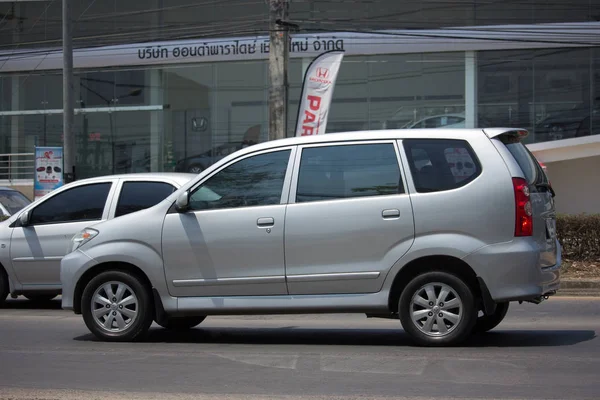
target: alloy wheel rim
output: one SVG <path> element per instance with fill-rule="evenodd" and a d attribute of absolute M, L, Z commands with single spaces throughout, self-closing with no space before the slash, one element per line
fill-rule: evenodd
<path fill-rule="evenodd" d="M 104 284 L 97 289 L 92 296 L 91 309 L 95 323 L 103 330 L 112 333 L 119 333 L 128 329 L 137 318 L 139 309 L 139 302 L 137 297 L 132 288 L 123 282 L 111 281 Z"/>
<path fill-rule="evenodd" d="M 464 307 L 461 298 L 453 288 L 446 284 L 438 282 L 432 282 L 424 285 L 415 292 L 410 303 L 410 313 L 413 324 L 423 333 L 429 336 L 442 337 L 447 335 L 454 331 L 459 325 L 462 320 L 463 312 Z"/>

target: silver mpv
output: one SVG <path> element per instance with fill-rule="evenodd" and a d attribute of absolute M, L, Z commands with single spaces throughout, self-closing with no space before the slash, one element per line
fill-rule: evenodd
<path fill-rule="evenodd" d="M 526 130 L 496 129 L 400 130 L 343 133 L 272 141 L 240 150 L 212 166 L 154 207 L 89 227 L 73 238 L 71 252 L 61 262 L 62 307 L 82 314 L 87 327 L 100 339 L 125 341 L 141 338 L 153 321 L 168 329 L 191 329 L 210 315 L 297 313 L 364 313 L 372 317 L 399 318 L 405 331 L 420 345 L 453 345 L 467 338 L 471 333 L 488 331 L 503 321 L 510 301 L 540 302 L 558 290 L 561 249 L 556 237 L 553 191 L 543 170 L 521 141 L 527 134 Z"/>

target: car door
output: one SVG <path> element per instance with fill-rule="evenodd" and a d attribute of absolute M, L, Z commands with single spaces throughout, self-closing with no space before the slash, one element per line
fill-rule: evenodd
<path fill-rule="evenodd" d="M 66 253 L 70 240 L 75 234 L 95 221 L 100 221 L 107 218 L 109 201 L 112 197 L 113 180 L 108 180 L 79 185 L 59 192 L 44 199 L 40 203 L 30 210 L 30 223 L 26 226 L 14 226 L 10 243 L 10 255 L 14 271 L 20 283 L 24 285 L 60 285 L 60 262 Z"/>
<path fill-rule="evenodd" d="M 285 207 L 284 194 L 289 191 L 290 173 L 295 147 L 287 147 L 249 155 L 231 162 L 191 189 L 189 197 L 189 209 L 185 212 L 170 211 L 164 221 L 162 245 L 165 271 L 170 294 L 176 296 L 280 295 L 287 293 L 285 281 L 283 242 Z"/>
<path fill-rule="evenodd" d="M 411 201 L 405 190 L 405 177 L 401 170 L 397 145 L 394 141 L 369 141 L 338 144 L 305 146 L 298 150 L 289 202 L 286 213 L 285 236 L 286 276 L 289 294 L 319 294 L 370 293 L 379 291 L 389 270 L 409 249 L 414 239 L 414 225 Z"/>

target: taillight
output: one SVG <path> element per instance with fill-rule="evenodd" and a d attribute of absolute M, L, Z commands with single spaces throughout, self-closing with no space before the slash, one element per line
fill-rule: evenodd
<path fill-rule="evenodd" d="M 512 178 L 514 190 L 516 211 L 515 230 L 515 237 L 532 236 L 533 230 L 532 205 L 530 199 L 529 187 L 527 181 L 522 178 Z"/>

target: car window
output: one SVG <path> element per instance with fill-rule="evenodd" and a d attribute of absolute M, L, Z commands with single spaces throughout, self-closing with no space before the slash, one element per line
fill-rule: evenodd
<path fill-rule="evenodd" d="M 475 179 L 481 172 L 481 167 L 471 147 L 465 140 L 412 139 L 403 140 L 403 142 L 417 192 L 434 192 L 455 189 L 465 185 Z"/>
<path fill-rule="evenodd" d="M 0 191 L 0 202 L 8 212 L 12 215 L 31 203 L 29 199 L 21 193 L 17 191 Z"/>
<path fill-rule="evenodd" d="M 424 121 L 425 123 L 425 128 L 437 128 L 442 125 L 441 118 L 439 117 L 433 117 Z"/>
<path fill-rule="evenodd" d="M 249 157 L 239 161 L 225 168 L 210 178 L 190 195 L 190 209 L 199 210 L 231 208 L 280 204 L 285 175 L 290 155 L 290 150 L 282 150 Z"/>
<path fill-rule="evenodd" d="M 521 168 L 527 181 L 531 184 L 549 183 L 547 177 L 543 170 L 535 158 L 527 148 L 527 147 L 523 145 L 519 139 L 509 136 L 504 136 L 500 138 Z"/>
<path fill-rule="evenodd" d="M 99 183 L 79 186 L 60 193 L 46 200 L 33 209 L 30 220 L 32 225 L 69 222 L 101 220 L 108 195 L 112 184 L 110 183 Z"/>
<path fill-rule="evenodd" d="M 300 166 L 296 198 L 296 202 L 304 202 L 369 196 L 392 195 L 404 192 L 396 152 L 392 143 L 384 144 L 370 144 L 335 146 L 328 146 L 303 149 Z"/>
<path fill-rule="evenodd" d="M 449 116 L 447 117 L 442 117 L 441 122 L 441 126 L 458 124 L 459 123 L 464 122 L 464 118 L 455 116 Z"/>
<path fill-rule="evenodd" d="M 162 182 L 125 182 L 122 187 L 115 215 L 117 217 L 151 207 L 157 204 L 163 200 L 176 190 L 174 186 L 170 184 Z"/>

